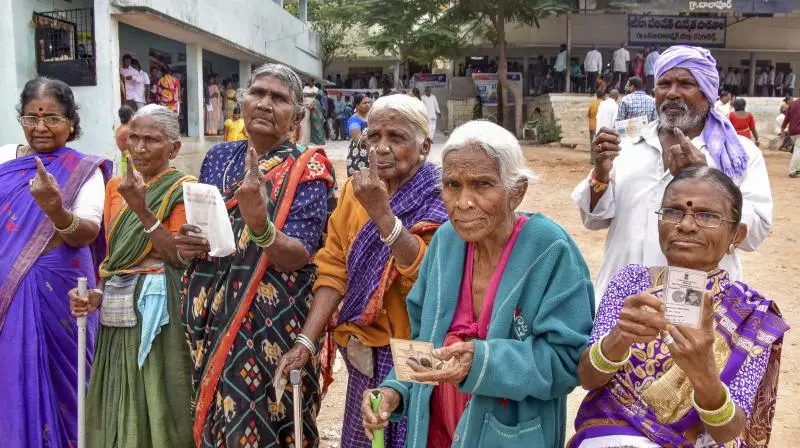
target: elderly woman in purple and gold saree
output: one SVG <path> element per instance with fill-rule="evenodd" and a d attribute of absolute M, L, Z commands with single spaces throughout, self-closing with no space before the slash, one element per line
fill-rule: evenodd
<path fill-rule="evenodd" d="M 364 391 L 376 387 L 392 369 L 393 365 L 389 342 L 391 338 L 409 339 L 410 333 L 406 297 L 414 283 L 433 234 L 447 218 L 441 196 L 441 174 L 437 166 L 425 161 L 431 147 L 427 132 L 427 111 L 420 101 L 404 95 L 384 96 L 376 101 L 368 116 L 369 130 L 366 139 L 370 148 L 369 167 L 355 173 L 343 186 L 339 203 L 330 220 L 326 242 L 314 259 L 319 271 L 314 287 L 314 300 L 302 333 L 308 340 L 315 341 L 324 333 L 328 322 L 338 309 L 333 337 L 344 357 L 349 373 L 341 443 L 342 448 L 367 448 L 371 445 L 360 425 L 360 405 Z M 316 348 L 298 344 L 280 359 L 277 369 L 284 374 L 308 364 Z M 399 448 L 405 445 L 406 423 L 393 423 L 386 429 L 385 445 L 391 448 Z"/>
<path fill-rule="evenodd" d="M 29 144 L 0 146 L 0 248 L 3 256 L 0 260 L 0 352 L 3 358 L 0 368 L 0 401 L 4 409 L 0 422 L 1 446 L 18 447 L 41 446 L 66 448 L 77 445 L 77 325 L 70 313 L 67 292 L 76 286 L 78 277 L 88 277 L 88 288 L 94 288 L 97 267 L 105 250 L 101 229 L 104 185 L 111 173 L 111 163 L 64 146 L 79 136 L 80 126 L 73 94 L 64 82 L 38 77 L 26 84 L 20 99 L 19 120 Z M 91 316 L 87 322 L 87 367 L 92 365 L 94 339 L 97 329 L 97 316 Z"/>
<path fill-rule="evenodd" d="M 663 301 L 665 268 L 630 265 L 619 270 L 603 295 L 588 347 L 581 357 L 579 372 L 582 385 L 590 391 L 581 406 L 575 423 L 576 433 L 567 446 L 576 448 L 607 447 L 766 447 L 769 441 L 776 397 L 783 335 L 788 329 L 774 302 L 742 282 L 731 280 L 727 272 L 718 268 L 719 261 L 745 238 L 748 229 L 741 223 L 742 196 L 735 184 L 719 170 L 703 166 L 686 168 L 678 173 L 667 187 L 660 211 L 659 233 L 661 249 L 670 265 L 708 272 L 703 318 L 699 329 L 666 322 Z"/>

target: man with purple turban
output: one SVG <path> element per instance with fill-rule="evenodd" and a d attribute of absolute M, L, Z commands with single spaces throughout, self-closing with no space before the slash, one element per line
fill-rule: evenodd
<path fill-rule="evenodd" d="M 771 228 L 772 202 L 766 168 L 761 152 L 747 139 L 738 136 L 729 121 L 712 107 L 717 97 L 719 79 L 715 61 L 706 49 L 687 46 L 672 46 L 659 57 L 655 65 L 657 118 L 636 137 L 622 137 L 612 129 L 601 128 L 592 145 L 597 155 L 595 170 L 572 193 L 588 229 L 609 228 L 605 257 L 596 291 L 601 297 L 587 348 L 582 353 L 576 370 L 582 387 L 588 390 L 575 420 L 575 433 L 567 448 L 768 447 L 777 393 L 782 337 L 788 329 L 774 302 L 743 282 L 736 249 L 756 250 Z M 671 268 L 695 269 L 706 281 L 691 293 L 705 289 L 700 306 L 690 307 L 682 292 L 668 288 L 684 279 Z"/>
<path fill-rule="evenodd" d="M 773 204 L 767 170 L 761 151 L 748 139 L 738 136 L 731 123 L 712 107 L 718 97 L 719 77 L 715 60 L 707 49 L 697 47 L 678 45 L 669 48 L 657 59 L 655 69 L 655 95 L 658 118 L 644 129 L 641 136 L 621 138 L 614 129 L 598 129 L 591 150 L 596 153 L 596 164 L 590 175 L 573 190 L 572 198 L 578 206 L 585 226 L 591 230 L 608 229 L 604 258 L 595 283 L 596 302 L 598 306 L 609 283 L 619 268 L 631 264 L 657 266 L 665 264 L 658 237 L 659 210 L 666 186 L 681 169 L 694 165 L 704 165 L 720 169 L 738 185 L 743 195 L 742 224 L 747 226 L 747 237 L 738 245 L 732 246 L 720 265 L 735 280 L 742 279 L 742 271 L 737 254 L 738 250 L 755 251 L 762 243 L 771 229 Z"/>

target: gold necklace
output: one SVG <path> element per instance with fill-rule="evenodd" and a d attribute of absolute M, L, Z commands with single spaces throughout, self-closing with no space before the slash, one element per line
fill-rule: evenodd
<path fill-rule="evenodd" d="M 23 148 L 23 152 L 17 157 L 19 158 L 23 157 L 29 154 L 32 148 L 28 145 L 27 145 Z"/>

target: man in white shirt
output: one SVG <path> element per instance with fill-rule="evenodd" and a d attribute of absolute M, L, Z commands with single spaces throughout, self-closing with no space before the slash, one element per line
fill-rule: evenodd
<path fill-rule="evenodd" d="M 374 91 L 378 89 L 378 82 L 377 78 L 374 73 L 370 78 L 368 82 L 368 86 L 369 90 Z"/>
<path fill-rule="evenodd" d="M 120 74 L 124 80 L 126 101 L 132 107 L 136 110 L 138 108 L 135 101 L 135 94 L 137 85 L 140 81 L 139 69 L 137 70 L 131 66 L 132 58 L 129 54 L 125 54 L 123 57 L 122 67 L 120 69 Z"/>
<path fill-rule="evenodd" d="M 614 73 L 614 80 L 611 87 L 617 89 L 623 89 L 627 81 L 627 77 L 630 70 L 630 54 L 627 48 L 627 43 L 623 42 L 619 48 L 615 50 L 612 56 L 612 69 Z"/>
<path fill-rule="evenodd" d="M 717 96 L 719 81 L 715 60 L 707 49 L 680 45 L 663 51 L 656 68 L 656 101 L 659 119 L 648 126 L 640 137 L 623 142 L 613 129 L 599 129 L 591 149 L 597 153 L 595 169 L 573 190 L 572 197 L 578 206 L 585 226 L 592 230 L 608 229 L 604 258 L 595 285 L 596 296 L 599 300 L 618 269 L 629 264 L 648 266 L 662 266 L 667 263 L 660 249 L 658 233 L 658 214 L 665 189 L 675 173 L 688 166 L 705 165 L 721 169 L 738 185 L 744 198 L 741 224 L 747 226 L 747 237 L 738 248 L 732 244 L 728 255 L 721 262 L 720 267 L 728 271 L 733 281 L 743 279 L 736 249 L 754 251 L 761 245 L 771 229 L 773 204 L 766 166 L 760 150 L 748 139 L 736 135 L 735 128 L 711 107 Z"/>
<path fill-rule="evenodd" d="M 775 96 L 778 97 L 782 97 L 783 93 L 784 74 L 782 71 L 778 70 L 777 72 L 776 70 L 775 83 Z"/>
<path fill-rule="evenodd" d="M 555 92 L 559 93 L 564 92 L 565 88 L 565 78 L 567 66 L 566 55 L 567 57 L 567 48 L 566 44 L 561 44 L 559 53 L 557 56 L 554 66 L 554 70 Z"/>
<path fill-rule="evenodd" d="M 614 129 L 614 124 L 617 118 L 619 106 L 618 107 L 619 92 L 613 88 L 609 93 L 607 98 L 600 103 L 597 114 L 596 123 L 596 131 L 604 127 L 610 129 Z"/>
<path fill-rule="evenodd" d="M 436 97 L 431 94 L 431 87 L 426 87 L 425 92 L 421 99 L 423 103 L 426 107 L 428 112 L 429 128 L 429 138 L 433 141 L 435 135 L 437 120 L 440 113 L 438 102 Z"/>
<path fill-rule="evenodd" d="M 598 73 L 602 72 L 602 55 L 598 50 L 597 44 L 594 44 L 591 49 L 587 54 L 584 63 L 584 68 L 587 74 L 587 91 L 591 93 L 596 93 L 596 84 Z"/>
<path fill-rule="evenodd" d="M 790 97 L 794 97 L 794 92 L 796 80 L 796 75 L 790 67 L 785 76 L 783 86 L 784 94 Z"/>
<path fill-rule="evenodd" d="M 772 97 L 774 96 L 775 79 L 776 75 L 775 68 L 771 65 L 767 68 L 769 68 L 768 79 L 768 91 L 767 96 Z"/>
<path fill-rule="evenodd" d="M 645 73 L 646 77 L 645 84 L 646 93 L 652 96 L 652 92 L 655 86 L 654 80 L 655 70 L 655 64 L 657 60 L 660 55 L 661 50 L 660 46 L 656 46 L 649 52 L 646 58 L 645 63 Z"/>
<path fill-rule="evenodd" d="M 727 91 L 732 93 L 734 92 L 733 88 L 736 81 L 736 76 L 734 71 L 732 67 L 728 67 L 728 70 L 722 82 L 723 84 L 723 89 Z"/>
<path fill-rule="evenodd" d="M 768 69 L 764 68 L 757 76 L 755 81 L 756 91 L 758 96 L 767 96 Z"/>
<path fill-rule="evenodd" d="M 148 94 L 151 82 L 147 73 L 143 71 L 139 62 L 137 59 L 133 59 L 130 66 L 137 70 L 139 77 L 135 87 L 134 97 L 134 101 L 136 105 L 136 109 L 143 107 L 147 102 L 147 94 Z"/>

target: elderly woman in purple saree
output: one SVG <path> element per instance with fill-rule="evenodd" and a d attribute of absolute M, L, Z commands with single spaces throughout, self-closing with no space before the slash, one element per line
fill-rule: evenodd
<path fill-rule="evenodd" d="M 4 356 L 0 368 L 0 401 L 4 410 L 0 425 L 3 446 L 26 447 L 38 446 L 55 447 L 75 447 L 77 436 L 77 329 L 75 320 L 71 317 L 67 292 L 76 286 L 77 277 L 88 277 L 90 289 L 95 286 L 96 270 L 104 250 L 99 220 L 102 210 L 104 182 L 110 177 L 110 162 L 64 147 L 65 143 L 77 137 L 80 131 L 74 100 L 69 87 L 59 81 L 39 78 L 28 83 L 23 92 L 20 107 L 20 120 L 29 144 L 0 146 L 0 273 L 0 352 Z M 87 328 L 87 366 L 91 366 L 93 344 L 98 324 L 96 316 L 89 316 Z"/>
<path fill-rule="evenodd" d="M 630 265 L 619 269 L 603 296 L 588 347 L 580 359 L 579 372 L 581 383 L 589 392 L 581 406 L 575 423 L 576 433 L 567 446 L 572 448 L 615 447 L 766 447 L 769 441 L 776 398 L 783 336 L 788 329 L 775 303 L 744 283 L 731 280 L 727 272 L 716 267 L 725 254 L 732 251 L 746 238 L 747 228 L 741 223 L 742 196 L 735 184 L 721 171 L 703 166 L 696 166 L 680 170 L 667 187 L 660 211 L 659 233 L 661 248 L 669 265 L 708 272 L 703 317 L 700 328 L 669 324 L 665 319 L 663 301 L 665 268 Z"/>

